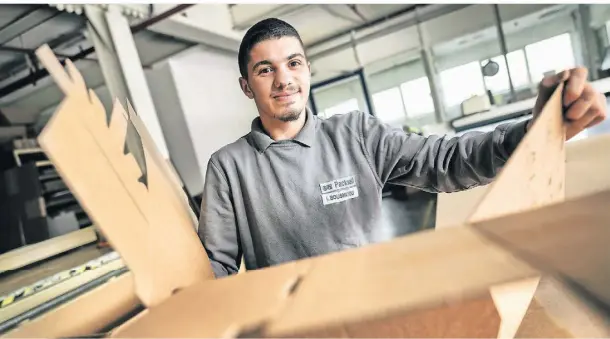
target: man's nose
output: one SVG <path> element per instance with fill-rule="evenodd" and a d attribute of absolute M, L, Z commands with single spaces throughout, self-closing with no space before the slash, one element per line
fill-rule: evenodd
<path fill-rule="evenodd" d="M 283 68 L 280 68 L 275 71 L 274 86 L 277 88 L 282 88 L 291 84 L 292 82 L 292 77 L 289 71 Z"/>

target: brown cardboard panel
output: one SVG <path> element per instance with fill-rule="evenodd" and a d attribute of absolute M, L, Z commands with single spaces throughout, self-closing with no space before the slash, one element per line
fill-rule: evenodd
<path fill-rule="evenodd" d="M 563 86 L 559 86 L 547 103 L 530 129 L 511 156 L 497 178 L 486 191 L 481 201 L 468 218 L 468 222 L 475 222 L 500 216 L 532 209 L 565 199 L 565 128 L 562 111 L 562 92 Z"/>
<path fill-rule="evenodd" d="M 403 314 L 393 315 L 389 314 L 381 318 L 349 324 L 331 329 L 300 333 L 295 337 L 320 338 L 336 337 L 359 338 L 490 338 L 496 336 L 500 325 L 500 317 L 489 294 L 485 294 L 480 297 L 462 301 L 458 303 L 448 303 L 435 308 L 416 310 Z"/>
<path fill-rule="evenodd" d="M 610 134 L 591 136 L 585 139 L 566 142 L 566 186 L 565 190 L 566 198 L 573 198 L 610 189 L 610 177 L 606 174 L 610 172 Z M 438 194 L 436 221 L 436 228 L 464 224 L 469 214 L 483 197 L 490 184 L 465 191 L 447 194 Z"/>
<path fill-rule="evenodd" d="M 99 331 L 109 324 L 136 309 L 140 303 L 135 294 L 132 274 L 128 272 L 59 307 L 40 317 L 22 324 L 16 329 L 5 334 L 4 338 L 38 338 L 42 337 L 51 338 L 82 337 Z"/>
<path fill-rule="evenodd" d="M 74 66 L 67 60 L 68 76 L 46 45 L 37 51 L 38 57 L 65 92 L 66 97 L 39 137 L 39 142 L 67 184 L 96 224 L 100 227 L 134 274 L 137 294 L 146 306 L 156 305 L 171 295 L 173 291 L 190 285 L 195 282 L 213 277 L 210 264 L 201 244 L 196 235 L 190 216 L 177 208 L 180 203 L 173 201 L 171 182 L 151 158 L 151 151 L 145 148 L 148 186 L 139 181 L 141 172 L 132 155 L 123 153 L 127 125 L 124 109 L 115 105 L 109 126 L 106 125 L 106 115 L 102 105 L 93 91 L 87 91 L 82 78 Z"/>
<path fill-rule="evenodd" d="M 168 202 L 174 204 L 174 207 L 179 211 L 181 215 L 188 215 L 194 229 L 197 228 L 198 221 L 195 215 L 189 205 L 188 199 L 185 195 L 179 178 L 170 164 L 166 161 L 158 150 L 151 136 L 140 117 L 136 113 L 131 104 L 127 101 L 128 120 L 134 127 L 141 139 L 144 148 L 148 157 L 157 167 L 163 174 L 166 180 L 167 189 L 174 195 L 167 198 Z M 120 102 L 115 100 L 115 106 L 120 106 Z"/>
<path fill-rule="evenodd" d="M 573 291 L 555 279 L 546 276 L 542 278 L 533 301 L 516 335 L 519 338 L 565 338 L 569 337 L 582 338 L 595 338 L 610 337 L 610 325 L 607 319 L 585 302 Z"/>
<path fill-rule="evenodd" d="M 464 225 L 474 209 L 486 193 L 490 186 L 491 185 L 485 185 L 463 191 L 451 193 L 439 193 L 437 196 L 437 204 L 435 228 L 439 229 L 447 227 L 452 227 Z"/>
<path fill-rule="evenodd" d="M 519 214 L 519 223 L 508 217 L 503 217 L 483 223 L 474 223 L 474 227 L 491 240 L 513 252 L 521 258 L 543 271 L 556 276 L 563 280 L 575 282 L 596 299 L 607 306 L 610 302 L 610 267 L 607 262 L 610 257 L 610 248 L 607 244 L 610 234 L 610 190 L 588 196 L 545 207 L 537 211 L 527 211 Z"/>
<path fill-rule="evenodd" d="M 517 334 L 520 337 L 566 337 L 570 336 L 581 337 L 600 337 L 598 328 L 592 324 L 584 325 L 592 319 L 593 315 L 583 316 L 583 306 L 573 306 L 577 302 L 577 297 L 568 297 L 566 289 L 549 288 L 548 278 L 543 278 L 544 286 L 539 286 L 534 296 L 534 300 L 525 315 Z M 610 150 L 610 135 L 598 135 L 581 140 L 566 142 L 566 198 L 570 199 L 610 189 Z M 441 229 L 466 220 L 465 210 L 474 206 L 481 198 L 490 185 L 457 193 L 439 195 L 437 209 L 437 228 Z M 510 312 L 522 312 L 510 308 L 516 303 L 527 304 L 527 300 L 523 300 L 527 295 L 528 288 L 517 288 L 511 289 L 504 285 L 491 288 L 495 296 L 505 293 L 510 293 L 507 297 L 512 303 L 497 303 L 501 314 L 506 314 Z M 560 319 L 550 323 L 549 317 L 554 314 L 560 315 Z M 573 319 L 581 319 L 575 323 Z M 519 319 L 518 315 L 512 319 Z M 567 332 L 571 335 L 562 335 Z M 516 299 L 521 298 L 522 302 Z"/>
<path fill-rule="evenodd" d="M 566 169 L 566 194 L 567 198 L 573 198 L 610 189 L 610 134 L 594 136 L 588 138 L 568 143 L 566 147 L 566 156 L 567 160 Z"/>
<path fill-rule="evenodd" d="M 158 306 L 151 308 L 145 313 L 113 332 L 111 336 L 132 338 L 139 337 L 155 338 L 170 337 L 218 337 L 235 336 L 250 326 L 254 327 L 279 313 L 290 293 L 290 289 L 299 275 L 305 267 L 302 263 L 291 263 L 266 270 L 252 271 L 248 273 L 220 279 L 205 281 L 180 291 Z"/>
<path fill-rule="evenodd" d="M 387 319 L 386 326 L 404 326 L 403 331 L 429 337 L 454 334 L 447 329 L 469 328 L 469 332 L 460 334 L 467 337 L 480 335 L 478 327 L 480 318 L 470 317 L 471 326 L 464 323 L 468 317 L 449 318 L 461 312 L 435 311 L 436 316 L 423 316 L 425 310 L 443 310 L 445 306 L 472 308 L 477 304 L 481 308 L 474 313 L 489 314 L 490 297 L 484 302 L 472 304 L 467 302 L 487 294 L 488 286 L 535 276 L 537 272 L 480 236 L 472 228 L 460 227 L 437 232 L 426 231 L 389 242 L 308 259 L 221 279 L 201 282 L 182 291 L 163 303 L 153 308 L 120 332 L 113 334 L 117 337 L 220 337 L 248 334 L 255 336 L 286 337 L 347 326 L 348 332 L 357 323 Z M 409 330 L 407 325 L 416 323 L 410 317 L 430 321 L 418 329 L 429 329 L 430 333 L 424 333 L 413 327 Z M 396 317 L 407 316 L 401 325 L 396 323 Z M 391 335 L 390 330 L 379 335 Z"/>
<path fill-rule="evenodd" d="M 485 192 L 481 200 L 467 220 L 470 223 L 524 211 L 564 200 L 565 196 L 565 130 L 562 111 L 562 93 L 563 87 L 559 86 L 547 103 L 496 179 Z M 539 282 L 538 277 L 525 281 L 512 283 L 508 285 L 494 286 L 490 290 L 502 318 L 502 324 L 498 338 L 513 338 L 530 304 Z"/>

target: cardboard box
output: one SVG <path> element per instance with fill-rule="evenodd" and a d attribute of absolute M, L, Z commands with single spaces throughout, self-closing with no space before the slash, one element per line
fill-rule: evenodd
<path fill-rule="evenodd" d="M 298 261 L 215 280 L 206 255 L 198 239 L 185 197 L 132 109 L 128 115 L 117 102 L 108 127 L 103 109 L 94 92 L 87 90 L 77 69 L 68 61 L 67 74 L 46 46 L 36 53 L 67 96 L 39 138 L 42 147 L 77 198 L 122 257 L 130 272 L 7 333 L 8 337 L 50 337 L 85 336 L 100 332 L 106 337 L 525 337 L 610 336 L 607 307 L 610 303 L 610 264 L 610 248 L 605 243 L 610 234 L 610 189 L 594 193 L 584 192 L 576 198 L 565 200 L 566 189 L 564 127 L 561 115 L 561 87 L 557 90 L 496 181 L 482 193 L 486 196 L 465 213 L 458 226 L 426 231 L 378 244 Z M 139 179 L 142 173 L 131 155 L 123 153 L 127 125 L 132 123 L 142 138 L 146 164 L 146 185 Z M 543 303 L 531 302 L 542 277 L 554 278 L 543 292 L 563 299 L 561 312 L 554 311 Z M 599 172 L 589 179 L 608 183 Z M 572 314 L 586 316 L 575 320 Z"/>

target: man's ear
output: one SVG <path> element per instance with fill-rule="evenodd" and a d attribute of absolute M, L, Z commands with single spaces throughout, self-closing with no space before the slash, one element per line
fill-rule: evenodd
<path fill-rule="evenodd" d="M 242 77 L 240 77 L 239 80 L 240 86 L 243 92 L 248 98 L 252 99 L 254 98 L 254 94 L 251 90 L 246 79 Z"/>

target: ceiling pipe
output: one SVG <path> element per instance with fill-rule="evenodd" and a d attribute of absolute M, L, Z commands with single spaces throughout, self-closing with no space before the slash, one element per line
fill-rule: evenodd
<path fill-rule="evenodd" d="M 42 79 L 49 75 L 49 72 L 43 68 L 11 83 L 1 88 L 0 89 L 0 98 L 1 98 Z M 134 34 L 147 28 L 167 18 L 194 5 L 192 4 L 180 4 L 156 16 L 147 19 L 131 27 L 131 32 Z M 65 59 L 68 59 L 74 62 L 85 58 L 96 50 L 93 46 Z M 65 64 L 65 60 L 59 62 L 63 65 Z"/>

